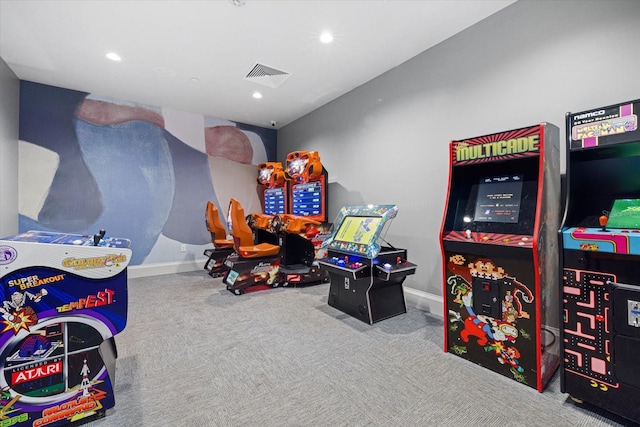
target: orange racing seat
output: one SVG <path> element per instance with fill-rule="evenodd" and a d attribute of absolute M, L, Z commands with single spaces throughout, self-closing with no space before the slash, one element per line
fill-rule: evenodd
<path fill-rule="evenodd" d="M 267 243 L 263 243 L 255 244 L 253 233 L 247 222 L 242 205 L 235 199 L 231 197 L 229 208 L 229 216 L 231 220 L 231 229 L 230 233 L 233 237 L 235 251 L 243 258 L 253 258 L 275 256 L 280 252 L 280 246 Z"/>
<path fill-rule="evenodd" d="M 227 239 L 226 229 L 219 217 L 218 210 L 216 206 L 213 202 L 209 201 L 207 202 L 205 219 L 207 228 L 211 235 L 211 241 L 216 249 L 234 249 L 234 244 L 233 240 Z"/>

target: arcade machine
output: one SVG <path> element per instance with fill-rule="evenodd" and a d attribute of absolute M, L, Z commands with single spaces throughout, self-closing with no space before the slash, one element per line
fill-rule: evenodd
<path fill-rule="evenodd" d="M 284 214 L 274 216 L 271 221 L 271 230 L 279 235 L 281 248 L 280 257 L 280 270 L 282 286 L 292 286 L 325 283 L 329 281 L 329 275 L 327 270 L 321 269 L 317 260 L 317 251 L 314 245 L 314 241 L 322 243 L 325 238 L 319 239 L 319 229 L 324 225 L 317 221 L 296 215 Z"/>
<path fill-rule="evenodd" d="M 243 207 L 236 199 L 232 198 L 229 204 L 228 216 L 229 232 L 233 238 L 234 244 L 234 252 L 227 257 L 224 263 L 228 269 L 223 278 L 223 282 L 229 291 L 237 295 L 267 289 L 278 286 L 280 282 L 279 268 L 280 264 L 280 246 L 266 242 L 256 243 L 253 231 L 247 222 Z"/>
<path fill-rule="evenodd" d="M 205 222 L 208 230 L 211 236 L 211 241 L 215 247 L 211 249 L 205 249 L 203 254 L 208 257 L 204 267 L 210 276 L 215 278 L 223 276 L 226 272 L 227 268 L 224 264 L 225 259 L 234 251 L 234 245 L 233 240 L 227 239 L 227 232 L 225 227 L 219 216 L 219 212 L 214 202 L 208 201 L 206 206 L 205 215 Z"/>
<path fill-rule="evenodd" d="M 289 197 L 291 201 L 291 209 L 289 213 L 298 216 L 306 217 L 323 223 L 327 223 L 327 205 L 328 195 L 327 188 L 328 174 L 321 162 L 319 154 L 314 151 L 296 151 L 288 154 L 287 157 L 285 173 L 287 178 L 290 182 Z"/>
<path fill-rule="evenodd" d="M 287 179 L 281 162 L 263 162 L 258 165 L 259 174 L 257 180 L 262 191 L 261 198 L 264 214 L 272 216 L 278 214 L 283 214 L 288 213 L 289 209 L 288 187 Z"/>
<path fill-rule="evenodd" d="M 397 206 L 393 205 L 370 206 L 343 206 L 336 219 L 334 231 L 325 243 L 328 251 L 327 257 L 319 260 L 321 267 L 329 271 L 331 281 L 328 301 L 329 305 L 364 322 L 371 324 L 407 312 L 402 285 L 407 275 L 415 273 L 416 265 L 408 262 L 406 249 L 397 249 L 384 240 L 390 222 L 397 214 Z"/>
<path fill-rule="evenodd" d="M 299 217 L 303 217 L 309 221 L 304 230 L 304 237 L 311 241 L 314 247 L 316 259 L 324 258 L 327 252 L 323 248 L 323 243 L 331 233 L 331 224 L 327 222 L 328 216 L 328 173 L 322 164 L 319 154 L 314 151 L 294 151 L 287 155 L 285 174 L 289 182 L 290 214 Z M 297 272 L 290 272 L 295 276 L 288 276 L 285 266 L 284 281 L 294 283 Z M 286 250 L 286 242 L 284 242 L 286 254 L 291 252 Z M 284 229 L 288 229 L 286 223 Z"/>
<path fill-rule="evenodd" d="M 93 237 L 37 231 L 30 231 L 0 240 L 0 288 L 2 324 L 0 335 L 0 380 L 1 394 L 0 424 L 4 426 L 60 426 L 101 417 L 115 405 L 113 385 L 117 353 L 113 337 L 125 328 L 127 320 L 127 266 L 131 258 L 130 240 L 107 238 L 103 230 Z"/>
<path fill-rule="evenodd" d="M 637 113 L 640 109 L 640 100 L 623 103 L 567 115 L 567 198 L 565 214 L 560 234 L 562 251 L 561 272 L 563 286 L 561 290 L 562 302 L 561 347 L 563 358 L 561 370 L 561 391 L 569 394 L 576 403 L 584 401 L 640 423 L 640 153 L 640 136 Z"/>
<path fill-rule="evenodd" d="M 559 365 L 558 342 L 558 256 L 557 233 L 560 222 L 559 130 L 554 124 L 542 124 L 450 143 L 450 180 L 446 207 L 441 229 L 441 246 L 443 257 L 443 290 L 445 317 L 444 350 L 532 387 L 542 392 Z"/>
<path fill-rule="evenodd" d="M 246 219 L 249 225 L 254 230 L 254 237 L 257 242 L 265 242 L 273 244 L 280 244 L 278 238 L 271 228 L 271 221 L 274 215 L 289 213 L 288 183 L 286 175 L 281 162 L 263 162 L 258 165 L 259 172 L 257 180 L 261 193 L 261 201 L 263 208 L 263 213 L 253 213 L 248 215 Z"/>

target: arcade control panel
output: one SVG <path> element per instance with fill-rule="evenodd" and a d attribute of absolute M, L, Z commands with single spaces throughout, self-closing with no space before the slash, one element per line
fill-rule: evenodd
<path fill-rule="evenodd" d="M 412 263 L 401 257 L 397 256 L 393 262 L 384 262 L 384 264 L 378 264 L 375 266 L 374 275 L 378 278 L 384 281 L 388 281 L 397 276 L 405 276 L 415 273 L 417 265 Z"/>
<path fill-rule="evenodd" d="M 382 252 L 376 259 L 372 260 L 349 255 L 339 256 L 332 256 L 321 260 L 321 264 L 329 269 L 342 275 L 358 279 L 369 276 L 371 274 L 384 281 L 388 281 L 396 277 L 404 276 L 414 274 L 417 267 L 417 265 L 410 262 L 401 256 L 398 256 L 394 253 L 386 253 Z M 375 267 L 371 273 L 369 269 Z"/>
<path fill-rule="evenodd" d="M 40 243 L 56 244 L 80 246 L 93 246 L 119 248 L 129 248 L 131 240 L 106 236 L 106 230 L 100 230 L 100 232 L 92 236 L 87 235 L 65 234 L 36 230 L 32 230 L 10 237 L 3 238 L 2 240 Z"/>
<path fill-rule="evenodd" d="M 636 229 L 608 229 L 604 227 L 600 228 L 574 227 L 568 229 L 563 232 L 564 238 L 564 248 L 585 251 L 613 253 L 616 254 L 640 254 L 640 230 Z"/>

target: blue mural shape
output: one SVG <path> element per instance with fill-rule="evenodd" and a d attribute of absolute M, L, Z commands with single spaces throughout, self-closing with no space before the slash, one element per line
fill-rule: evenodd
<path fill-rule="evenodd" d="M 19 231 L 38 230 L 92 235 L 102 228 L 109 234 L 130 238 L 133 253 L 130 265 L 142 264 L 151 252 L 161 235 L 180 243 L 204 245 L 210 242 L 204 223 L 204 212 L 208 200 L 217 200 L 207 155 L 182 141 L 164 128 L 164 121 L 158 108 L 91 99 L 88 93 L 22 81 L 21 86 L 19 139 L 55 152 L 59 157 L 59 164 L 37 218 L 31 218 L 21 213 L 19 217 Z M 238 130 L 253 132 L 259 136 L 270 159 L 276 155 L 276 130 L 238 124 Z"/>

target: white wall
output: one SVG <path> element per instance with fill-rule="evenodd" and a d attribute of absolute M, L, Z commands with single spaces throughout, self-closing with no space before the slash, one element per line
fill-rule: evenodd
<path fill-rule="evenodd" d="M 564 164 L 564 116 L 567 111 L 578 111 L 639 98 L 640 92 L 638 42 L 640 38 L 640 1 L 534 1 L 520 0 L 505 9 L 280 130 L 278 136 L 278 160 L 295 150 L 317 150 L 330 176 L 329 217 L 333 218 L 344 204 L 396 203 L 400 212 L 390 229 L 386 239 L 395 246 L 408 249 L 409 259 L 419 265 L 417 273 L 405 281 L 408 303 L 438 314 L 442 311 L 442 276 L 439 234 L 448 182 L 448 141 L 503 131 L 547 121 L 561 127 L 562 160 Z"/>
<path fill-rule="evenodd" d="M 17 77 L 4 61 L 0 57 L 0 237 L 4 237 L 18 233 L 18 185 L 16 177 L 18 176 L 18 143 L 19 111 L 19 81 Z"/>

